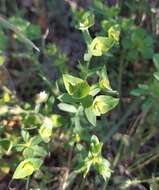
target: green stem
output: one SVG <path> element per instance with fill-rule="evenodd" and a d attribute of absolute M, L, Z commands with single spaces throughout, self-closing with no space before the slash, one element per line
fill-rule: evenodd
<path fill-rule="evenodd" d="M 87 49 L 90 44 L 92 40 L 92 38 L 90 34 L 88 28 L 87 30 L 83 30 L 82 32 L 84 37 L 84 39 L 87 45 Z"/>
<path fill-rule="evenodd" d="M 118 82 L 118 88 L 119 96 L 121 99 L 122 95 L 122 82 L 124 67 L 124 60 L 125 59 L 121 58 L 119 68 Z"/>
<path fill-rule="evenodd" d="M 26 188 L 24 189 L 29 190 L 30 182 L 30 177 L 28 177 L 26 183 Z"/>
<path fill-rule="evenodd" d="M 83 30 L 82 32 L 84 37 L 84 39 L 87 45 L 88 52 L 87 53 L 88 57 L 86 61 L 87 71 L 89 69 L 90 63 L 92 56 L 89 51 L 89 45 L 91 44 L 92 40 L 92 38 L 90 34 L 88 28 L 87 30 Z"/>
<path fill-rule="evenodd" d="M 121 153 L 123 149 L 123 141 L 121 141 L 118 151 L 118 153 L 117 153 L 113 163 L 113 169 L 116 167 L 120 159 Z"/>

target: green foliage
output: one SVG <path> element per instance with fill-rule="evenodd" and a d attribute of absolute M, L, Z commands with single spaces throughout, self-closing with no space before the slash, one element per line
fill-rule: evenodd
<path fill-rule="evenodd" d="M 28 21 L 23 19 L 19 17 L 11 17 L 9 20 L 12 25 L 16 26 L 19 31 L 21 32 L 27 37 L 32 40 L 40 38 L 41 34 L 40 27 L 38 25 L 34 25 L 29 22 Z M 18 36 L 15 37 L 18 38 Z"/>

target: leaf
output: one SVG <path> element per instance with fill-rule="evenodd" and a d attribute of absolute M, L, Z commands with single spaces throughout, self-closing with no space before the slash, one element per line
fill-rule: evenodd
<path fill-rule="evenodd" d="M 59 105 L 58 103 L 58 108 L 63 111 L 72 113 L 76 113 L 77 111 L 76 107 L 72 105 L 64 103 L 60 103 Z"/>
<path fill-rule="evenodd" d="M 24 130 L 22 130 L 21 133 L 22 137 L 25 142 L 28 142 L 30 136 L 28 131 Z"/>
<path fill-rule="evenodd" d="M 30 140 L 31 146 L 34 146 L 39 144 L 42 140 L 40 136 L 38 135 L 33 136 Z"/>
<path fill-rule="evenodd" d="M 157 70 L 159 71 L 159 52 L 158 54 L 154 54 L 153 59 L 154 64 Z"/>
<path fill-rule="evenodd" d="M 79 78 L 66 74 L 64 74 L 63 77 L 65 87 L 68 93 L 75 98 L 79 99 L 83 98 L 88 95 L 90 90 L 90 86 L 88 85 L 87 81 L 85 81 Z"/>
<path fill-rule="evenodd" d="M 63 94 L 62 93 L 59 97 L 58 95 L 58 100 L 65 103 L 76 103 L 77 101 L 78 100 L 73 98 L 73 97 L 66 93 Z"/>
<path fill-rule="evenodd" d="M 81 102 L 84 108 L 86 108 L 90 107 L 93 103 L 93 97 L 90 95 L 87 96 L 82 99 L 81 98 Z"/>
<path fill-rule="evenodd" d="M 100 143 L 97 136 L 93 135 L 91 138 L 91 143 L 90 147 L 91 151 L 90 149 L 92 155 L 94 156 L 98 156 L 101 155 L 101 151 L 102 149 L 103 143 Z"/>
<path fill-rule="evenodd" d="M 87 108 L 86 107 L 85 112 L 86 116 L 89 122 L 94 126 L 96 126 L 96 116 L 94 110 L 92 106 L 91 106 Z"/>
<path fill-rule="evenodd" d="M 14 179 L 20 179 L 24 178 L 33 174 L 33 172 L 39 169 L 42 163 L 42 160 L 40 159 L 34 158 L 30 158 L 32 159 L 27 159 L 21 162 L 17 167 L 14 173 L 13 178 Z"/>
<path fill-rule="evenodd" d="M 36 145 L 28 148 L 25 148 L 23 152 L 23 157 L 24 155 L 25 159 L 30 158 L 34 158 L 34 157 L 38 158 L 36 157 L 40 158 L 44 158 L 47 154 L 47 152 L 43 147 Z"/>
<path fill-rule="evenodd" d="M 159 72 L 156 72 L 153 74 L 155 78 L 156 79 L 159 81 Z"/>
<path fill-rule="evenodd" d="M 38 157 L 45 158 L 43 157 L 47 156 L 47 152 L 44 147 L 42 147 L 37 145 L 33 147 L 35 157 Z"/>
<path fill-rule="evenodd" d="M 0 66 L 4 64 L 5 62 L 5 57 L 1 55 L 0 56 Z"/>
<path fill-rule="evenodd" d="M 3 27 L 6 28 L 7 28 L 13 31 L 18 35 L 19 35 L 19 36 L 22 40 L 23 42 L 24 40 L 24 44 L 25 43 L 31 47 L 35 49 L 39 52 L 40 52 L 39 48 L 31 41 L 17 28 L 12 24 L 5 19 L 1 16 L 0 17 L 0 25 L 1 23 Z"/>
<path fill-rule="evenodd" d="M 29 147 L 25 148 L 23 151 L 23 155 L 25 159 L 29 158 L 33 158 L 34 156 L 34 152 L 33 148 Z"/>
<path fill-rule="evenodd" d="M 99 116 L 106 113 L 114 108 L 118 104 L 119 100 L 118 98 L 115 98 L 111 96 L 99 95 L 101 96 L 97 96 L 94 101 L 93 103 L 93 107 L 95 111 L 97 117 L 98 116 Z"/>

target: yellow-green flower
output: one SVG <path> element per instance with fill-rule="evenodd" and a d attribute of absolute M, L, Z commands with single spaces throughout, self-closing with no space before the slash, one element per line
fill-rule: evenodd
<path fill-rule="evenodd" d="M 79 21 L 77 21 L 78 25 L 77 23 L 77 28 L 81 30 L 86 30 L 92 26 L 94 25 L 94 14 L 92 12 L 86 11 L 88 12 L 84 12 L 80 13 L 80 14 L 77 20 Z"/>
<path fill-rule="evenodd" d="M 109 89 L 107 90 L 111 89 L 110 84 L 108 79 L 101 79 L 99 82 L 100 88 L 103 89 Z"/>
<path fill-rule="evenodd" d="M 52 123 L 54 128 L 62 127 L 63 126 L 65 122 L 63 117 L 61 115 L 57 114 L 53 114 L 51 117 Z"/>
<path fill-rule="evenodd" d="M 89 94 L 90 88 L 89 83 L 88 85 L 87 81 L 81 79 L 67 74 L 64 74 L 63 77 L 64 82 L 65 86 L 66 89 L 69 94 L 70 95 L 74 97 L 75 98 L 80 99 L 85 97 Z"/>
<path fill-rule="evenodd" d="M 48 143 L 50 140 L 52 133 L 52 129 L 53 127 L 51 119 L 50 119 L 46 117 L 45 118 L 42 125 L 39 130 L 39 133 L 44 142 Z"/>
<path fill-rule="evenodd" d="M 95 38 L 94 38 L 90 45 L 90 51 L 92 55 L 97 56 L 101 56 L 109 50 L 112 46 L 113 45 L 112 40 L 106 37 L 99 36 Z"/>
<path fill-rule="evenodd" d="M 108 37 L 113 39 L 114 41 L 118 43 L 119 41 L 120 34 L 120 30 L 118 25 L 113 25 L 115 26 L 110 27 L 108 31 Z"/>
<path fill-rule="evenodd" d="M 97 96 L 94 101 L 93 104 L 93 106 L 96 116 L 101 116 L 101 115 L 106 113 L 112 109 L 118 104 L 119 100 L 118 98 L 115 98 L 111 96 L 99 95 L 101 96 Z"/>

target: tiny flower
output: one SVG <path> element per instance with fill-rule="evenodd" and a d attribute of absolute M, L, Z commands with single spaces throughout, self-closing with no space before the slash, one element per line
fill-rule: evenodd
<path fill-rule="evenodd" d="M 114 41 L 118 43 L 119 41 L 120 34 L 120 30 L 118 25 L 115 25 L 111 27 L 110 28 L 108 31 L 108 37 L 113 39 Z"/>
<path fill-rule="evenodd" d="M 101 116 L 101 115 L 106 113 L 112 109 L 118 104 L 119 100 L 118 98 L 114 98 L 110 96 L 100 95 L 101 96 L 97 96 L 94 101 L 93 104 L 94 109 L 96 116 Z"/>
<path fill-rule="evenodd" d="M 48 143 L 50 140 L 52 133 L 52 129 L 53 127 L 51 119 L 50 119 L 47 117 L 45 117 L 45 118 L 42 125 L 39 130 L 39 133 L 44 142 Z"/>
<path fill-rule="evenodd" d="M 111 89 L 110 85 L 109 80 L 103 79 L 99 81 L 100 88 L 102 89 L 106 89 L 111 90 Z"/>
<path fill-rule="evenodd" d="M 54 128 L 61 127 L 63 126 L 65 122 L 63 117 L 61 115 L 57 114 L 53 114 L 51 117 L 52 123 Z"/>
<path fill-rule="evenodd" d="M 46 102 L 48 98 L 48 94 L 44 91 L 43 91 L 39 93 L 36 98 L 36 104 L 40 104 Z"/>
<path fill-rule="evenodd" d="M 92 12 L 86 11 L 88 12 L 80 12 L 77 18 L 76 17 L 77 21 L 75 22 L 77 22 L 76 27 L 80 30 L 86 30 L 92 26 L 94 25 L 94 14 Z"/>
<path fill-rule="evenodd" d="M 89 94 L 90 88 L 89 84 L 87 83 L 88 82 L 77 77 L 72 76 L 67 74 L 64 74 L 63 77 L 64 82 L 66 90 L 67 90 L 68 94 L 72 96 L 77 99 L 80 99 L 85 97 Z"/>

